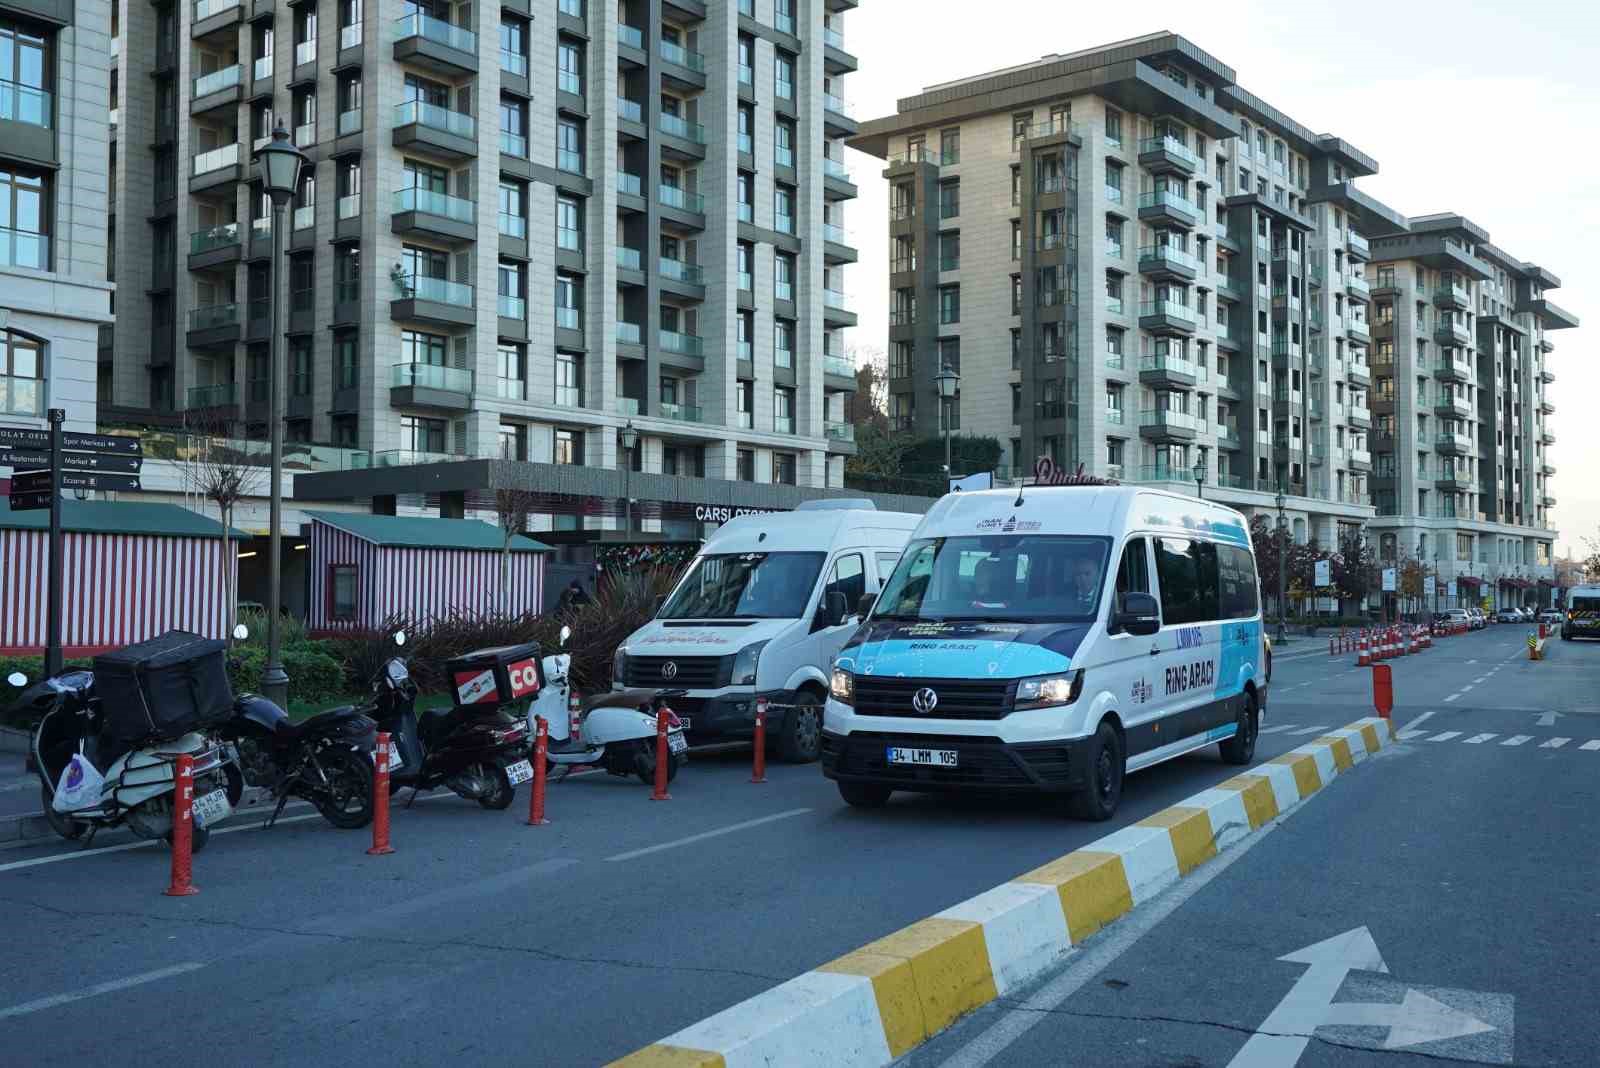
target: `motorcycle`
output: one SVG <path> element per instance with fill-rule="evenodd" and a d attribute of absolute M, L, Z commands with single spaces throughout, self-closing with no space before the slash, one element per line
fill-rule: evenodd
<path fill-rule="evenodd" d="M 389 784 L 391 794 L 410 786 L 413 791 L 409 805 L 420 791 L 443 787 L 490 810 L 503 810 L 511 805 L 517 784 L 533 778 L 523 720 L 504 711 L 498 704 L 482 708 L 474 705 L 424 710 L 419 717 L 414 707 L 418 692 L 403 657 L 396 655 L 386 662 L 374 682 L 374 701 L 368 714 L 377 722 L 378 730 L 390 734 Z M 403 631 L 393 635 L 396 646 L 404 647 L 406 637 Z"/>
<path fill-rule="evenodd" d="M 257 694 L 243 693 L 235 697 L 232 718 L 219 729 L 221 737 L 235 745 L 239 763 L 229 768 L 231 794 L 236 804 L 244 785 L 265 790 L 278 804 L 263 826 L 272 827 L 292 796 L 308 800 L 329 823 L 343 829 L 357 829 L 370 824 L 373 812 L 373 752 L 376 742 L 376 723 L 354 706 L 343 706 L 320 713 L 296 724 L 274 702 Z M 235 628 L 234 637 L 240 641 L 248 637 L 248 630 L 242 625 Z"/>
<path fill-rule="evenodd" d="M 172 841 L 175 763 L 180 754 L 192 757 L 194 823 L 190 848 L 198 853 L 208 841 L 210 827 L 230 814 L 235 798 L 230 796 L 228 772 L 236 759 L 230 749 L 205 732 L 189 731 L 174 739 L 132 747 L 107 737 L 103 731 L 103 711 L 92 671 L 68 671 L 33 684 L 18 671 L 7 677 L 11 686 L 25 689 L 18 702 L 43 715 L 30 740 L 34 764 L 41 780 L 41 795 L 45 817 L 54 831 L 67 840 L 83 839 L 86 848 L 100 829 L 126 825 L 138 838 Z M 80 755 L 104 778 L 98 801 L 62 811 L 55 806 L 57 789 L 74 757 Z"/>
<path fill-rule="evenodd" d="M 537 719 L 544 718 L 548 731 L 547 767 L 563 769 L 562 779 L 578 765 L 601 765 L 609 774 L 624 777 L 634 773 L 646 786 L 654 784 L 658 747 L 658 713 L 665 708 L 668 714 L 669 782 L 674 778 L 687 747 L 682 724 L 668 706 L 669 699 L 685 694 L 687 690 L 639 690 L 608 692 L 586 702 L 579 713 L 570 713 L 570 654 L 560 652 L 541 659 L 546 682 L 528 709 L 528 730 L 536 735 Z M 565 649 L 572 630 L 564 625 L 560 633 L 560 646 Z"/>

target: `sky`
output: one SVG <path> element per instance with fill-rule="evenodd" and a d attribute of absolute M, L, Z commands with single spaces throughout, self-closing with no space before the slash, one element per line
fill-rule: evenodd
<path fill-rule="evenodd" d="M 861 64 L 843 83 L 852 115 L 862 120 L 893 114 L 896 101 L 929 85 L 1158 31 L 1179 33 L 1235 70 L 1239 84 L 1316 132 L 1336 134 L 1378 160 L 1380 171 L 1357 186 L 1408 217 L 1455 211 L 1488 230 L 1492 242 L 1511 256 L 1544 266 L 1563 282 L 1546 296 L 1581 319 L 1580 328 L 1551 332 L 1555 445 L 1550 450 L 1558 556 L 1583 549 L 1583 539 L 1600 535 L 1600 412 L 1580 400 L 1600 396 L 1600 365 L 1589 348 L 1600 331 L 1600 109 L 1600 4 L 1538 0 L 1492 5 L 1465 0 L 1447 5 L 1351 0 L 1311 5 L 1276 2 L 1090 4 L 1016 0 L 866 0 L 844 16 L 845 45 Z M 846 207 L 846 221 L 861 257 L 845 279 L 860 321 L 850 342 L 858 348 L 884 350 L 887 339 L 887 190 L 879 160 L 847 150 L 861 196 Z"/>

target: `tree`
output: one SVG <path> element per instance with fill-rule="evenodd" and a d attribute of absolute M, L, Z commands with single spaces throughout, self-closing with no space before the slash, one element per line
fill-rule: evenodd
<path fill-rule="evenodd" d="M 848 397 L 846 411 L 847 420 L 855 426 L 858 434 L 865 427 L 870 426 L 888 432 L 888 372 L 886 355 L 881 350 L 874 348 L 855 348 L 846 352 L 855 367 L 856 392 Z"/>
<path fill-rule="evenodd" d="M 248 442 L 229 439 L 227 420 L 197 410 L 186 413 L 184 425 L 189 437 L 189 447 L 180 467 L 185 488 L 218 506 L 222 530 L 223 566 L 220 570 L 223 601 L 226 608 L 226 630 L 231 639 L 237 616 L 236 561 L 231 537 L 235 508 L 242 498 L 260 495 L 267 473 L 263 463 L 268 457 L 251 454 Z"/>
<path fill-rule="evenodd" d="M 537 497 L 532 491 L 521 489 L 500 489 L 496 491 L 496 511 L 498 524 L 502 532 L 500 601 L 503 614 L 510 615 L 510 555 L 513 539 L 522 534 L 526 529 L 530 513 L 535 509 Z"/>
<path fill-rule="evenodd" d="M 1344 537 L 1337 553 L 1332 558 L 1332 578 L 1342 597 L 1364 604 L 1371 591 L 1379 584 L 1376 554 L 1374 546 L 1358 533 Z"/>
<path fill-rule="evenodd" d="M 1583 573 L 1587 577 L 1593 577 L 1600 576 L 1600 536 L 1584 538 L 1584 545 L 1588 552 L 1580 561 Z"/>

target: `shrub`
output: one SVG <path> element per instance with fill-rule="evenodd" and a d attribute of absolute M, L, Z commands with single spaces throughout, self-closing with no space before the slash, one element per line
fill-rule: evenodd
<path fill-rule="evenodd" d="M 13 672 L 20 672 L 27 677 L 30 686 L 45 677 L 43 656 L 0 656 L 0 724 L 18 729 L 31 731 L 37 722 L 37 717 L 32 710 L 15 707 L 17 700 L 23 691 L 14 688 L 6 681 Z M 87 659 L 72 659 L 64 661 L 64 668 L 92 668 L 92 661 Z"/>

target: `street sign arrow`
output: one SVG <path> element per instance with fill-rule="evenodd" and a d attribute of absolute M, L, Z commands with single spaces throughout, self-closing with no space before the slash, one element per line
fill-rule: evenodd
<path fill-rule="evenodd" d="M 1494 1030 L 1493 1026 L 1438 1001 L 1417 990 L 1407 988 L 1400 1003 L 1345 1003 L 1329 1005 L 1323 1025 L 1364 1026 L 1389 1028 L 1383 1044 L 1383 1049 L 1399 1049 L 1424 1043 L 1468 1036 Z"/>
<path fill-rule="evenodd" d="M 59 477 L 59 488 L 66 490 L 102 490 L 135 491 L 142 489 L 138 475 L 99 473 L 82 473 L 74 471 L 62 471 Z M 48 492 L 50 485 L 50 472 L 46 470 L 26 472 L 13 476 L 12 483 L 14 492 Z"/>
<path fill-rule="evenodd" d="M 1537 721 L 1537 726 L 1554 726 L 1561 714 L 1553 711 L 1547 711 L 1542 713 Z"/>
<path fill-rule="evenodd" d="M 11 511 L 15 512 L 45 509 L 50 509 L 51 496 L 48 492 L 36 493 L 24 493 L 12 492 L 9 497 L 9 506 Z"/>
<path fill-rule="evenodd" d="M 63 469 L 131 473 L 138 473 L 142 466 L 142 456 L 63 452 L 62 457 Z M 0 447 L 0 467 L 9 466 L 18 471 L 49 469 L 49 455 L 47 450 L 18 449 Z"/>
<path fill-rule="evenodd" d="M 101 452 L 125 455 L 142 455 L 142 444 L 137 437 L 63 432 L 62 437 L 62 448 L 66 450 Z M 0 426 L 0 447 L 5 447 L 44 450 L 49 450 L 49 432 L 45 430 L 12 426 Z"/>

